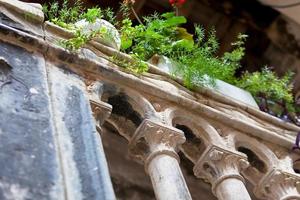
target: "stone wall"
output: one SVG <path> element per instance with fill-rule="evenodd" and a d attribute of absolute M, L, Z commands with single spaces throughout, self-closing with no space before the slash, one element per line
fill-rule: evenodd
<path fill-rule="evenodd" d="M 100 138 L 96 130 L 84 82 L 80 77 L 68 70 L 61 64 L 49 60 L 47 54 L 12 44 L 1 40 L 0 45 L 0 146 L 0 161 L 2 168 L 0 174 L 0 199 L 78 199 L 115 199 L 112 189 Z M 1 26 L 9 26 L 27 32 L 38 30 L 38 28 L 33 30 L 24 23 L 20 23 L 19 18 L 13 16 L 12 7 L 1 0 L 0 5 L 0 18 Z M 16 1 L 11 3 L 21 3 L 20 8 L 31 10 L 36 8 Z M 17 37 L 12 40 L 18 41 Z"/>

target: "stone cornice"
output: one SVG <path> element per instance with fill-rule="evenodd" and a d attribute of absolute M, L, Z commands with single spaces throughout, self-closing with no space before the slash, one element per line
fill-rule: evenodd
<path fill-rule="evenodd" d="M 294 137 L 299 128 L 291 124 L 285 123 L 273 117 L 222 96 L 223 102 L 225 101 L 230 105 L 236 105 L 236 108 L 242 109 L 249 114 L 259 118 L 264 122 L 261 126 L 242 120 L 239 118 L 223 112 L 216 107 L 210 107 L 208 102 L 215 102 L 210 100 L 202 101 L 198 101 L 195 94 L 195 98 L 190 98 L 186 95 L 172 91 L 166 91 L 156 84 L 154 84 L 143 76 L 137 77 L 134 75 L 127 72 L 108 61 L 104 63 L 90 59 L 79 53 L 75 54 L 46 41 L 42 38 L 37 37 L 1 24 L 0 29 L 1 40 L 7 42 L 33 50 L 42 53 L 49 60 L 56 62 L 65 63 L 64 67 L 66 67 L 70 70 L 88 79 L 97 80 L 103 80 L 114 83 L 123 87 L 133 88 L 135 90 L 164 101 L 175 104 L 184 109 L 188 109 L 192 112 L 216 121 L 222 121 L 223 124 L 262 139 L 266 140 L 284 147 L 289 148 L 292 146 Z M 199 92 L 209 97 L 221 100 L 221 95 L 209 90 L 201 90 Z M 158 69 L 153 66 L 150 66 L 150 72 L 166 76 Z M 98 47 L 98 51 L 107 55 L 107 51 L 115 51 L 108 47 L 104 47 L 100 50 Z M 277 128 L 275 133 L 273 127 Z M 98 44 L 99 47 L 104 45 Z"/>
<path fill-rule="evenodd" d="M 44 14 L 42 11 L 42 7 L 40 4 L 32 3 L 27 3 L 16 0 L 0 0 L 0 10 L 3 5 L 3 7 L 16 12 L 19 14 L 23 15 L 23 18 L 26 20 L 33 20 L 42 23 L 44 20 Z"/>

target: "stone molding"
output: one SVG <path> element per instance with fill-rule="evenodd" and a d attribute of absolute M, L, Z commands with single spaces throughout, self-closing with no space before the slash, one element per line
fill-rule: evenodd
<path fill-rule="evenodd" d="M 112 106 L 104 102 L 98 102 L 91 100 L 90 101 L 90 102 L 93 114 L 97 122 L 99 122 L 99 125 L 102 125 L 106 119 L 110 116 L 112 110 Z"/>
<path fill-rule="evenodd" d="M 22 15 L 23 15 L 24 20 L 29 21 L 29 19 L 32 20 L 36 21 L 40 23 L 43 23 L 44 19 L 44 14 L 42 10 L 42 6 L 40 4 L 34 3 L 27 3 L 16 0 L 0 0 L 0 9 L 1 11 L 1 6 L 3 6 L 8 9 L 16 12 Z"/>
<path fill-rule="evenodd" d="M 282 170 L 274 168 L 265 175 L 255 188 L 254 190 L 254 194 L 259 198 L 266 198 L 270 200 L 281 200 L 300 199 L 300 195 L 297 189 L 298 186 L 299 188 L 300 182 L 300 176 L 289 172 L 286 172 Z"/>
<path fill-rule="evenodd" d="M 156 122 L 152 121 L 146 118 L 137 129 L 135 133 L 131 139 L 129 143 L 129 151 L 131 155 L 137 160 L 145 163 L 145 170 L 147 167 L 150 161 L 155 157 L 162 154 L 167 155 L 173 157 L 179 161 L 179 157 L 176 152 L 178 146 L 185 142 L 185 138 L 183 132 L 175 128 Z"/>
<path fill-rule="evenodd" d="M 194 167 L 194 173 L 197 177 L 209 182 L 212 184 L 212 191 L 216 196 L 216 187 L 224 180 L 229 178 L 233 178 L 241 180 L 243 182 L 245 182 L 244 178 L 240 174 L 240 172 L 247 168 L 249 164 L 246 156 L 238 152 L 234 152 L 217 146 L 211 145 L 207 149 L 200 158 L 197 162 Z"/>

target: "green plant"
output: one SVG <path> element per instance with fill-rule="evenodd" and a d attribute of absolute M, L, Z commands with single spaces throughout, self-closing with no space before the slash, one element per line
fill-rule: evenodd
<path fill-rule="evenodd" d="M 220 58 L 216 56 L 217 51 L 219 46 L 215 35 L 215 31 L 211 30 L 206 37 L 203 29 L 199 26 L 195 26 L 196 40 L 194 45 L 190 49 L 181 47 L 176 50 L 175 54 L 171 53 L 170 57 L 180 63 L 178 70 L 180 74 L 183 74 L 184 82 L 187 87 L 191 88 L 195 85 L 203 85 L 214 86 L 215 79 L 219 79 L 227 82 L 234 83 L 236 79 L 234 75 L 236 70 L 240 67 L 239 63 L 241 59 L 244 52 L 244 49 L 239 46 L 235 46 L 236 43 L 243 44 L 242 36 L 239 36 L 237 42 L 233 44 L 233 48 L 234 48 L 232 52 L 226 52 L 223 57 Z"/>
<path fill-rule="evenodd" d="M 86 12 L 82 14 L 82 18 L 87 19 L 85 20 L 91 23 L 94 23 L 95 22 L 97 18 L 101 18 L 103 17 L 102 10 L 99 8 L 95 7 L 90 9 L 89 10 L 88 8 Z"/>
<path fill-rule="evenodd" d="M 166 56 L 178 63 L 177 67 L 172 74 L 176 74 L 183 78 L 185 86 L 191 88 L 195 85 L 214 85 L 214 79 L 217 78 L 226 81 L 234 82 L 234 74 L 236 70 L 240 66 L 239 62 L 244 54 L 244 48 L 243 46 L 246 35 L 239 35 L 237 43 L 233 43 L 234 51 L 225 53 L 222 58 L 218 58 L 216 54 L 219 46 L 215 35 L 215 31 L 211 30 L 206 36 L 204 30 L 199 26 L 195 26 L 195 32 L 196 40 L 194 41 L 193 36 L 180 26 L 187 22 L 186 18 L 182 16 L 175 16 L 174 13 L 166 13 L 161 15 L 155 14 L 149 17 L 144 18 L 144 25 L 140 24 L 136 26 L 132 26 L 132 22 L 128 19 L 123 20 L 121 31 L 122 35 L 122 50 L 127 53 L 132 53 L 136 55 L 141 59 L 146 61 L 156 54 Z"/>
<path fill-rule="evenodd" d="M 137 55 L 132 54 L 130 55 L 132 59 L 130 60 L 132 61 L 125 60 L 118 55 L 119 54 L 116 54 L 110 58 L 111 61 L 117 65 L 122 67 L 132 72 L 137 75 L 148 71 L 148 65 L 140 59 L 137 56 Z"/>
<path fill-rule="evenodd" d="M 43 11 L 45 15 L 46 19 L 52 22 L 61 27 L 66 28 L 71 30 L 75 29 L 74 24 L 75 23 L 80 20 L 84 19 L 89 22 L 94 23 L 97 18 L 101 18 L 105 19 L 111 23 L 117 25 L 116 17 L 112 9 L 110 8 L 102 9 L 96 6 L 88 9 L 84 8 L 80 0 L 75 0 L 75 2 L 70 4 L 69 0 L 64 0 L 62 4 L 60 4 L 56 1 L 53 2 L 49 4 L 44 4 L 43 7 Z"/>
<path fill-rule="evenodd" d="M 289 113 L 295 112 L 294 102 L 292 92 L 292 86 L 291 81 L 293 73 L 290 72 L 286 74 L 281 78 L 280 78 L 273 72 L 268 68 L 264 67 L 261 72 L 248 73 L 247 71 L 238 82 L 239 87 L 243 88 L 248 91 L 254 96 L 255 96 L 260 105 L 261 109 L 267 112 L 277 115 L 277 116 L 286 115 Z"/>
<path fill-rule="evenodd" d="M 292 87 L 291 83 L 292 73 L 287 73 L 284 77 L 280 78 L 273 72 L 269 69 L 270 68 L 264 67 L 261 72 L 248 73 L 248 71 L 244 74 L 239 82 L 239 86 L 247 90 L 255 96 L 259 96 L 276 101 L 281 101 L 283 100 L 288 103 L 292 103 L 293 101 L 292 91 Z"/>
<path fill-rule="evenodd" d="M 64 0 L 61 6 L 58 2 L 53 2 L 49 5 L 45 4 L 43 6 L 43 12 L 44 12 L 47 19 L 61 27 L 65 28 L 70 29 L 74 28 L 73 24 L 77 21 L 82 18 L 82 14 L 83 10 L 84 10 L 80 1 L 81 0 L 77 0 L 72 4 L 70 4 L 68 0 Z"/>
<path fill-rule="evenodd" d="M 184 38 L 180 38 L 179 31 L 179 25 L 186 23 L 186 19 L 182 16 L 178 17 L 171 13 L 167 13 L 162 15 L 154 15 L 145 19 L 145 25 L 141 24 L 133 27 L 132 22 L 128 19 L 123 20 L 123 25 L 121 29 L 122 39 L 123 45 L 122 46 L 122 50 L 127 53 L 132 53 L 137 54 L 140 59 L 146 60 L 150 58 L 155 54 L 165 55 L 171 52 L 173 47 L 180 45 L 175 43 Z"/>
<path fill-rule="evenodd" d="M 137 58 L 146 61 L 156 54 L 166 56 L 173 60 L 175 64 L 172 74 L 183 79 L 185 87 L 192 88 L 196 85 L 199 86 L 209 86 L 214 87 L 216 78 L 230 83 L 247 90 L 253 94 L 260 105 L 264 104 L 266 108 L 265 111 L 278 115 L 284 115 L 284 113 L 290 113 L 295 111 L 292 93 L 292 88 L 290 84 L 291 77 L 290 73 L 280 78 L 273 72 L 265 67 L 261 72 L 249 73 L 245 73 L 240 79 L 235 76 L 236 70 L 241 67 L 240 61 L 245 54 L 245 49 L 244 45 L 248 35 L 239 34 L 236 42 L 232 43 L 232 51 L 226 52 L 220 57 L 216 56 L 219 46 L 216 37 L 215 31 L 212 29 L 207 33 L 202 27 L 195 25 L 195 33 L 194 37 L 181 27 L 186 22 L 186 18 L 176 16 L 172 13 L 166 13 L 161 15 L 157 14 L 144 18 L 144 23 L 139 25 L 133 26 L 131 21 L 127 18 L 123 20 L 121 29 L 122 39 L 122 51 L 129 54 L 135 54 Z"/>
<path fill-rule="evenodd" d="M 78 29 L 75 33 L 74 37 L 66 40 L 63 39 L 59 41 L 59 43 L 62 47 L 71 51 L 74 51 L 79 49 L 80 48 L 90 40 L 93 38 L 91 37 L 93 36 L 84 34 L 79 30 Z"/>
<path fill-rule="evenodd" d="M 113 10 L 112 9 L 108 7 L 109 8 L 104 9 L 103 12 L 104 19 L 105 19 L 111 23 L 112 24 L 116 26 L 118 25 L 118 23 L 116 19 L 116 16 Z"/>
<path fill-rule="evenodd" d="M 70 4 L 68 0 L 64 0 L 61 6 L 58 2 L 54 2 L 49 5 L 43 4 L 43 10 L 46 17 L 52 22 L 61 27 L 66 28 L 74 32 L 74 37 L 67 40 L 60 40 L 59 43 L 61 46 L 72 51 L 76 50 L 80 48 L 89 41 L 94 38 L 97 37 L 107 38 L 108 39 L 112 37 L 111 33 L 107 29 L 103 27 L 90 33 L 84 33 L 81 28 L 76 27 L 74 24 L 78 21 L 84 19 L 90 23 L 94 23 L 97 18 L 103 18 L 107 17 L 111 22 L 115 21 L 114 13 L 113 13 L 112 9 L 108 8 L 104 10 L 97 7 L 95 7 L 88 9 L 83 8 L 80 1 L 76 0 L 74 4 Z"/>
<path fill-rule="evenodd" d="M 104 37 L 105 38 L 111 37 L 110 33 L 109 33 L 105 27 L 103 27 L 98 30 L 94 31 L 93 31 L 90 33 L 85 34 L 81 29 L 77 29 L 74 35 L 74 37 L 66 40 L 60 40 L 60 45 L 66 49 L 73 51 L 77 50 L 82 47 L 88 42 L 97 37 L 98 38 Z"/>

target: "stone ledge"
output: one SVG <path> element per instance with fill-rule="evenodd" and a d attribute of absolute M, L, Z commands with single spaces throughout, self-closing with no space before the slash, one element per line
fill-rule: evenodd
<path fill-rule="evenodd" d="M 42 7 L 40 4 L 30 3 L 26 3 L 16 0 L 0 0 L 0 6 L 3 6 L 10 10 L 15 11 L 19 14 L 23 15 L 24 19 L 29 19 L 42 23 L 44 20 L 44 14 L 42 11 Z"/>

